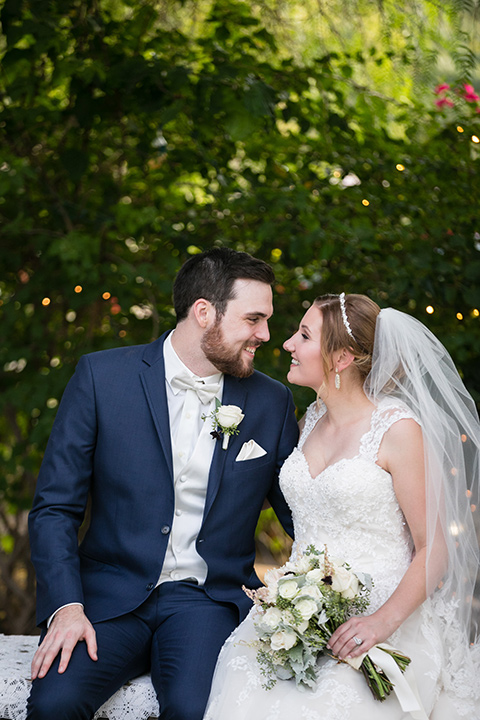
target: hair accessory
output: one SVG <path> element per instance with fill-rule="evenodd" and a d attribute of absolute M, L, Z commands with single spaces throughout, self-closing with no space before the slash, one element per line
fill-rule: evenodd
<path fill-rule="evenodd" d="M 349 336 L 356 342 L 357 342 L 354 336 L 347 316 L 345 302 L 345 294 L 343 291 L 339 296 L 340 306 L 343 322 Z"/>

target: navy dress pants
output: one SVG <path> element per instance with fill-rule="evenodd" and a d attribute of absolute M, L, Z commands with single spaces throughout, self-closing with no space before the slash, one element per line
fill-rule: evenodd
<path fill-rule="evenodd" d="M 202 720 L 217 656 L 225 640 L 238 623 L 238 610 L 235 605 L 215 602 L 208 597 L 202 587 L 188 582 L 168 582 L 159 586 L 141 606 L 129 614 L 110 620 L 94 624 L 98 648 L 98 661 L 93 661 L 88 655 L 85 642 L 79 643 L 74 650 L 67 671 L 58 674 L 59 655 L 45 677 L 34 681 L 27 708 L 27 720 L 90 720 L 99 707 L 126 682 L 150 670 L 159 703 L 161 720 Z"/>

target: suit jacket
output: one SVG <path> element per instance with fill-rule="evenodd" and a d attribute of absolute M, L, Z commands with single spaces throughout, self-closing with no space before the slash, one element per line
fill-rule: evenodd
<path fill-rule="evenodd" d="M 138 607 L 154 589 L 161 571 L 174 512 L 173 467 L 162 348 L 166 334 L 149 345 L 113 349 L 82 356 L 62 398 L 42 464 L 29 523 L 33 562 L 37 573 L 37 621 L 41 626 L 58 607 L 71 602 L 82 602 L 91 622 L 117 617 Z M 238 435 L 231 437 L 227 451 L 217 441 L 210 469 L 204 516 L 195 547 L 209 566 L 205 589 L 212 598 L 238 606 L 241 620 L 251 605 L 240 586 L 258 587 L 260 583 L 253 568 L 255 554 L 254 533 L 263 502 L 267 497 L 288 533 L 292 534 L 291 516 L 278 486 L 278 471 L 299 438 L 291 393 L 284 385 L 256 371 L 251 377 L 240 379 L 225 375 L 222 403 L 240 405 L 245 416 Z M 242 444 L 252 438 L 268 452 L 261 458 L 234 462 Z M 83 521 L 89 493 L 91 497 L 90 525 L 79 547 L 77 534 Z"/>

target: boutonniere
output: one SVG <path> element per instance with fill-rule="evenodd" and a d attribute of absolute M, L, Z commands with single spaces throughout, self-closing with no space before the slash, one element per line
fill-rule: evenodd
<path fill-rule="evenodd" d="M 214 439 L 219 439 L 223 433 L 222 449 L 226 450 L 228 446 L 229 440 L 231 435 L 235 435 L 239 433 L 238 426 L 244 418 L 241 408 L 235 405 L 222 405 L 218 398 L 215 398 L 215 408 L 209 416 L 202 415 L 202 419 L 206 421 L 207 417 L 212 417 L 213 427 L 211 434 Z"/>

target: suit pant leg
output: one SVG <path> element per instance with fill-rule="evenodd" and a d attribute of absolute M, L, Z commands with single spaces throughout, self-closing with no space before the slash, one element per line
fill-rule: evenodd
<path fill-rule="evenodd" d="M 177 582 L 164 584 L 158 590 L 158 626 L 152 641 L 151 676 L 158 697 L 161 713 L 160 720 L 202 720 L 208 698 L 217 656 L 225 640 L 237 625 L 239 619 L 237 607 L 233 604 L 217 602 L 208 597 L 203 588 L 189 583 Z"/>
<path fill-rule="evenodd" d="M 69 665 L 64 673 L 58 674 L 59 655 L 45 677 L 34 681 L 27 706 L 27 720 L 90 720 L 97 709 L 127 681 L 149 671 L 152 632 L 151 628 L 143 618 L 131 613 L 124 616 L 103 622 L 94 624 L 97 639 L 98 653 L 98 660 L 94 661 L 89 657 L 85 642 L 80 642 L 74 649 Z"/>

